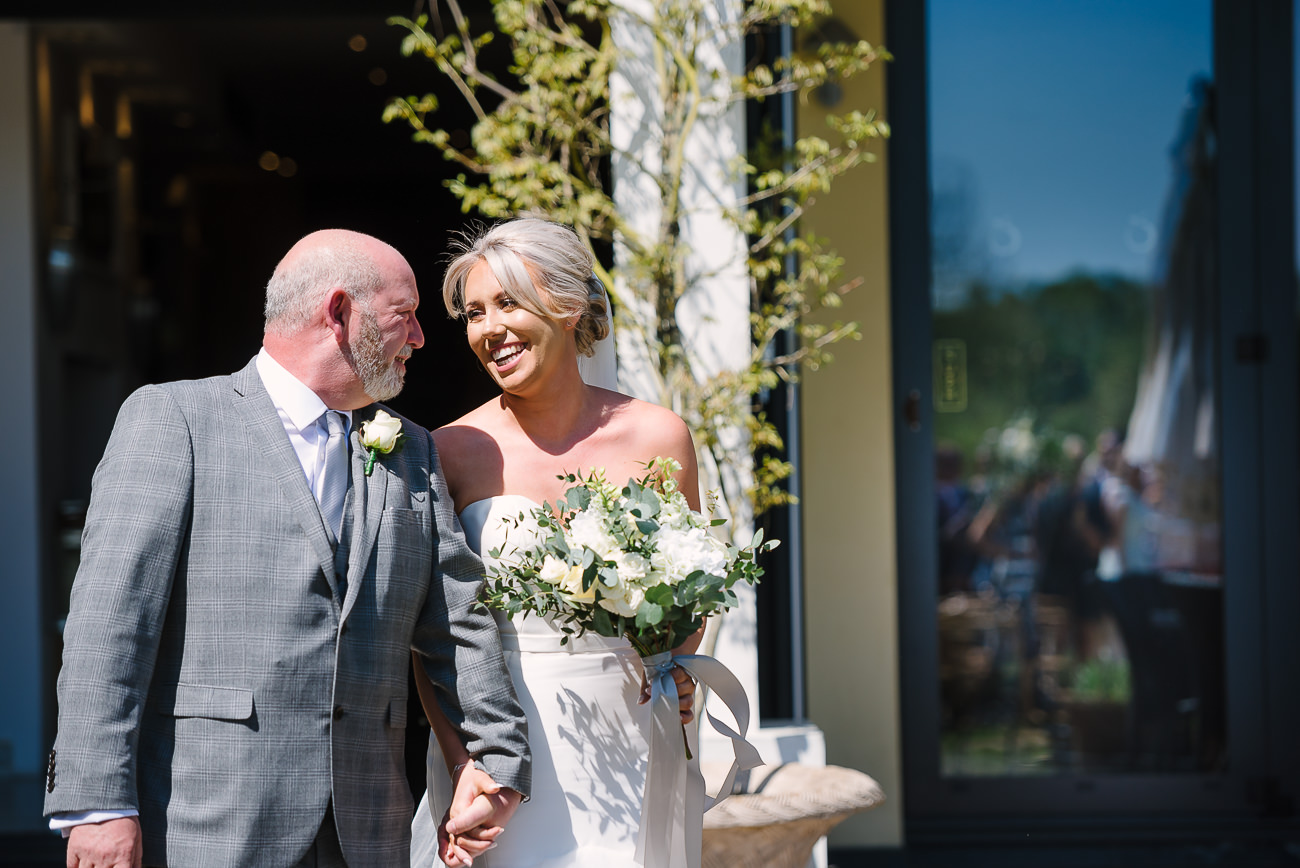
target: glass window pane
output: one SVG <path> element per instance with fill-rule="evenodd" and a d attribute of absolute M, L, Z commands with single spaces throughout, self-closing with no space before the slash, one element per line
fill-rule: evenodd
<path fill-rule="evenodd" d="M 1223 763 L 1224 731 L 1220 506 L 1215 379 L 1216 315 L 1212 12 L 1210 0 L 1060 2 L 931 0 L 928 17 L 936 511 L 940 539 L 938 617 L 943 728 L 941 767 L 944 776 L 1051 774 L 1066 771 L 1213 772 Z"/>

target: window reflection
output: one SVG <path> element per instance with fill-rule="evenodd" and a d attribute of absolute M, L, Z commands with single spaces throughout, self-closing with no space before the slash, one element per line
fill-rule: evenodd
<path fill-rule="evenodd" d="M 1209 77 L 1209 4 L 1097 4 L 1086 21 L 1072 5 L 996 2 L 979 10 L 946 0 L 931 4 L 932 226 L 940 669 L 943 724 L 941 768 L 945 775 L 1024 775 L 1066 771 L 1161 772 L 1212 771 L 1222 767 L 1224 742 L 1222 593 L 1215 373 L 1216 309 L 1213 87 Z M 1112 70 L 1072 66 L 1089 28 L 1153 41 L 1115 62 L 1130 75 L 1126 92 L 1112 87 Z M 1031 95 L 1059 84 L 1058 97 L 1074 97 L 1072 111 L 1032 108 Z M 1087 118 L 1131 116 L 1145 106 L 1144 118 L 1110 138 Z M 971 119 L 967 104 L 983 82 L 979 127 L 962 127 L 951 115 Z M 981 46 L 983 67 L 959 62 L 971 44 Z M 1170 88 L 1170 55 L 1177 55 L 1178 90 Z M 1041 144 L 1068 141 L 1058 154 L 1043 155 Z M 1150 122 L 1151 106 L 1165 106 L 1158 131 Z"/>

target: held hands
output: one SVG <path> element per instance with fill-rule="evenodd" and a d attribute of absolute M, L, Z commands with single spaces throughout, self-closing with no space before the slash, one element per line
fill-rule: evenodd
<path fill-rule="evenodd" d="M 680 717 L 683 725 L 688 724 L 694 719 L 694 700 L 695 684 L 688 673 L 680 667 L 674 666 L 672 673 L 677 689 Z M 639 704 L 644 704 L 650 700 L 651 696 L 650 688 L 643 674 Z"/>
<path fill-rule="evenodd" d="M 88 823 L 72 827 L 69 833 L 66 861 L 67 868 L 140 868 L 142 861 L 142 834 L 138 816 L 111 819 L 101 823 Z"/>
<path fill-rule="evenodd" d="M 452 802 L 438 829 L 439 855 L 447 868 L 461 868 L 472 865 L 473 859 L 495 846 L 495 840 L 522 800 L 521 794 L 513 789 L 500 787 L 488 774 L 470 763 L 461 768 L 453 781 L 454 791 Z"/>

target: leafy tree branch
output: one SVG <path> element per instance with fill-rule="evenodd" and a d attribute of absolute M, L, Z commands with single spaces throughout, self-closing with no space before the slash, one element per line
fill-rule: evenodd
<path fill-rule="evenodd" d="M 688 300 L 707 290 L 718 268 L 700 266 L 690 233 L 691 150 L 704 128 L 735 106 L 793 93 L 806 100 L 819 89 L 859 75 L 890 56 L 881 48 L 855 38 L 825 38 L 831 7 L 825 0 L 750 0 L 733 20 L 719 19 L 704 0 L 660 0 L 638 6 L 633 0 L 491 0 L 492 26 L 474 20 L 456 0 L 435 0 L 430 14 L 389 20 L 406 31 L 402 54 L 428 58 L 446 83 L 438 92 L 458 94 L 476 118 L 465 144 L 437 125 L 438 98 L 432 93 L 394 98 L 383 119 L 410 124 L 415 140 L 430 144 L 463 171 L 448 183 L 466 211 L 497 219 L 530 212 L 571 225 L 594 251 L 621 250 L 614 264 L 603 262 L 596 269 L 615 301 L 615 334 L 644 349 L 659 401 L 684 416 L 695 437 L 709 484 L 715 485 L 732 516 L 788 501 L 780 483 L 792 468 L 778 457 L 781 444 L 776 427 L 756 408 L 757 395 L 830 361 L 834 344 L 860 336 L 854 322 L 811 323 L 812 312 L 836 305 L 860 281 L 841 278 L 843 260 L 819 238 L 800 229 L 804 214 L 838 177 L 875 158 L 872 150 L 890 130 L 871 110 L 830 114 L 826 136 L 803 135 L 787 153 L 772 136 L 749 141 L 748 152 L 732 168 L 747 180 L 748 194 L 725 206 L 725 214 L 747 241 L 742 251 L 750 298 L 750 351 L 738 369 L 714 371 L 682 322 Z M 742 46 L 771 35 L 780 24 L 792 27 L 811 48 L 773 60 L 751 59 L 737 75 L 707 60 L 721 46 Z M 614 39 L 616 27 L 633 27 L 646 38 L 642 60 L 651 80 L 636 82 L 646 96 L 638 106 L 620 105 L 609 89 L 616 71 L 630 60 Z M 611 166 L 632 167 L 658 196 L 652 230 L 621 212 L 612 194 Z M 634 147 L 618 147 L 612 134 L 611 115 L 629 108 L 643 112 Z M 750 458 L 759 450 L 749 472 L 723 473 Z"/>

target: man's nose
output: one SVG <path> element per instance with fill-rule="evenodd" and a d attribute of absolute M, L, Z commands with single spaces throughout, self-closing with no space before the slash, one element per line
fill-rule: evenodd
<path fill-rule="evenodd" d="M 417 318 L 413 313 L 408 340 L 408 344 L 415 348 L 419 348 L 423 346 L 425 340 L 422 328 Z"/>

